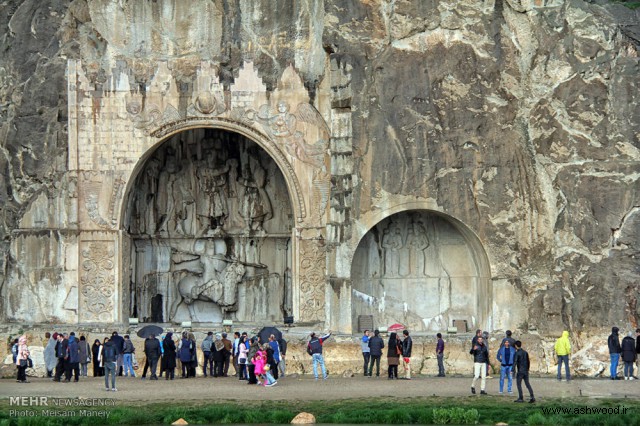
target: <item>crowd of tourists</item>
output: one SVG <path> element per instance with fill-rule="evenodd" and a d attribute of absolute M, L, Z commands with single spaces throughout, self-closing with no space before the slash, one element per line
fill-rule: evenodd
<path fill-rule="evenodd" d="M 105 391 L 116 391 L 116 376 L 136 378 L 139 367 L 136 358 L 136 349 L 128 335 L 121 336 L 115 330 L 109 338 L 97 339 L 90 346 L 84 335 L 77 338 L 75 333 L 45 333 L 47 342 L 43 352 L 47 376 L 54 382 L 78 382 L 81 376 L 88 376 L 88 368 L 91 363 L 94 377 L 104 377 Z M 279 376 L 284 377 L 286 369 L 285 361 L 287 345 L 286 340 L 272 335 L 263 342 L 259 336 L 249 338 L 247 333 L 234 332 L 233 340 L 228 339 L 227 333 L 214 334 L 210 331 L 200 345 L 203 356 L 202 375 L 207 378 L 229 377 L 230 366 L 234 369 L 233 376 L 250 384 L 256 384 L 270 387 L 276 385 Z M 156 380 L 164 375 L 165 380 L 174 380 L 178 365 L 181 370 L 180 379 L 196 378 L 198 362 L 197 352 L 198 346 L 194 333 L 185 331 L 177 337 L 171 331 L 162 336 L 149 335 L 144 342 L 145 363 L 140 378 L 144 380 L 149 372 L 149 380 Z M 34 367 L 27 344 L 27 338 L 24 334 L 12 344 L 13 361 L 17 368 L 17 382 L 29 383 L 26 376 L 26 368 Z"/>
<path fill-rule="evenodd" d="M 251 385 L 275 386 L 279 377 L 285 377 L 287 341 L 272 334 L 264 341 L 258 336 L 249 337 L 247 333 L 235 332 L 231 339 L 224 333 L 209 332 L 199 346 L 193 333 L 185 331 L 176 337 L 171 331 L 162 336 L 148 335 L 144 342 L 145 361 L 140 378 L 154 380 L 164 376 L 164 380 L 175 380 L 177 367 L 180 366 L 180 379 L 196 378 L 198 366 L 197 348 L 203 353 L 202 376 L 215 378 L 229 377 L 230 367 L 234 370 L 232 376 Z M 48 377 L 55 382 L 78 382 L 81 377 L 87 377 L 90 363 L 95 377 L 104 377 L 105 390 L 116 391 L 116 376 L 136 378 L 139 372 L 135 347 L 128 335 L 121 336 L 115 330 L 109 338 L 95 339 L 91 346 L 84 335 L 77 337 L 75 333 L 45 333 L 44 361 Z M 364 377 L 371 377 L 380 375 L 380 360 L 386 350 L 388 380 L 400 379 L 411 380 L 411 361 L 413 342 L 408 330 L 390 333 L 386 345 L 378 330 L 366 330 L 361 339 Z M 507 384 L 506 392 L 511 395 L 514 375 L 517 383 L 518 399 L 514 402 L 523 402 L 522 381 L 528 389 L 531 403 L 536 401 L 529 380 L 530 358 L 521 341 L 515 339 L 507 329 L 494 358 L 500 363 L 499 393 L 503 395 L 505 380 Z M 607 343 L 610 356 L 610 379 L 634 380 L 634 363 L 639 362 L 640 352 L 640 328 L 635 331 L 635 338 L 631 332 L 620 341 L 618 327 L 613 327 Z M 486 383 L 490 370 L 489 334 L 478 329 L 471 342 L 469 353 L 473 358 L 473 379 L 470 392 L 476 395 L 476 384 L 480 379 L 480 395 L 486 395 Z M 315 380 L 328 378 L 323 355 L 323 343 L 332 336 L 330 332 L 324 335 L 311 334 L 306 349 L 312 360 Z M 568 331 L 564 331 L 554 344 L 554 353 L 557 358 L 557 380 L 571 381 L 569 361 L 571 353 L 571 345 Z M 33 367 L 27 342 L 28 338 L 24 335 L 14 341 L 12 347 L 13 361 L 17 369 L 17 382 L 28 383 L 26 369 Z M 438 377 L 445 377 L 444 355 L 446 343 L 438 332 L 435 353 L 438 365 Z M 624 362 L 623 377 L 617 377 L 619 360 Z M 398 369 L 402 365 L 404 377 L 399 377 Z M 565 379 L 561 374 L 564 365 Z"/>

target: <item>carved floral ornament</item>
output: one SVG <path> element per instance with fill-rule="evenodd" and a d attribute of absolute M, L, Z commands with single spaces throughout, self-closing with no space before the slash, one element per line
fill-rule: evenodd
<path fill-rule="evenodd" d="M 300 312 L 302 321 L 320 321 L 324 319 L 325 315 L 325 279 L 324 274 L 325 256 L 325 247 L 315 240 L 304 240 L 300 242 Z"/>
<path fill-rule="evenodd" d="M 81 277 L 81 293 L 82 297 L 81 310 L 82 320 L 91 322 L 98 321 L 110 321 L 113 319 L 114 303 L 113 298 L 115 290 L 114 265 L 114 250 L 107 246 L 112 243 L 104 242 L 91 242 L 82 252 L 82 270 L 84 271 Z"/>

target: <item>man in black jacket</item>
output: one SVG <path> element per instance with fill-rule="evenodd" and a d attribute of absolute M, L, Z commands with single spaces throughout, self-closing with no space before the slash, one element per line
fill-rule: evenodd
<path fill-rule="evenodd" d="M 402 351 L 403 363 L 406 374 L 405 380 L 411 380 L 411 370 L 410 361 L 412 349 L 412 340 L 407 329 L 403 331 L 404 339 L 402 342 Z"/>
<path fill-rule="evenodd" d="M 151 370 L 151 375 L 150 380 L 158 380 L 156 372 L 158 361 L 161 355 L 160 343 L 155 337 L 152 333 L 145 341 L 144 347 L 144 351 L 147 358 L 149 362 Z"/>
<path fill-rule="evenodd" d="M 528 353 L 522 349 L 522 345 L 521 341 L 515 341 L 516 352 L 514 359 L 514 369 L 516 370 L 517 384 L 519 398 L 513 402 L 520 403 L 524 402 L 523 398 L 522 381 L 524 381 L 530 395 L 529 403 L 534 403 L 535 399 L 534 394 L 529 382 L 529 374 L 530 362 Z"/>
<path fill-rule="evenodd" d="M 485 390 L 486 382 L 486 371 L 487 373 L 486 365 L 489 361 L 489 354 L 483 338 L 484 337 L 478 336 L 476 342 L 469 352 L 474 356 L 474 377 L 472 383 L 471 390 L 472 394 L 476 394 L 475 386 L 477 379 L 481 376 L 481 394 L 488 394 Z"/>
<path fill-rule="evenodd" d="M 65 359 L 67 353 L 68 343 L 67 337 L 67 333 L 62 334 L 58 334 L 58 341 L 55 347 L 57 362 L 54 378 L 54 382 L 55 381 L 60 383 L 62 374 L 65 373 L 65 380 L 67 379 L 66 374 L 66 370 L 67 362 Z"/>
<path fill-rule="evenodd" d="M 621 351 L 622 353 L 618 332 L 619 334 L 619 327 L 612 327 L 612 332 L 608 339 L 608 349 L 609 349 L 611 365 L 610 366 L 610 376 L 611 380 L 617 380 L 617 371 L 620 355 Z"/>
<path fill-rule="evenodd" d="M 373 337 L 369 339 L 370 357 L 370 364 L 368 373 L 368 377 L 371 377 L 373 369 L 374 363 L 376 363 L 376 376 L 379 377 L 380 373 L 380 359 L 382 355 L 382 350 L 384 347 L 384 341 L 380 338 L 379 334 L 379 330 L 375 329 Z"/>
<path fill-rule="evenodd" d="M 117 359 L 116 363 L 117 373 L 118 377 L 123 375 L 124 358 L 124 338 L 119 335 L 117 331 L 113 331 L 112 336 L 110 340 L 114 346 L 117 352 Z"/>

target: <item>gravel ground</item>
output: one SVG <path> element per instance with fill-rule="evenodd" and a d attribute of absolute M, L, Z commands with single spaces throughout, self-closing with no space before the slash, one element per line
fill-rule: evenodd
<path fill-rule="evenodd" d="M 41 378 L 30 378 L 30 383 L 22 384 L 10 379 L 0 381 L 0 400 L 7 402 L 9 396 L 81 397 L 86 398 L 107 397 L 136 404 L 181 400 L 199 401 L 244 400 L 329 400 L 379 398 L 400 398 L 439 396 L 451 397 L 504 398 L 509 401 L 515 396 L 498 394 L 499 384 L 498 378 L 487 379 L 487 391 L 490 396 L 470 395 L 471 377 L 449 377 L 443 378 L 419 376 L 411 380 L 389 380 L 385 377 L 375 378 L 355 377 L 351 378 L 335 377 L 317 381 L 311 376 L 293 376 L 280 378 L 277 385 L 270 388 L 249 385 L 232 377 L 224 378 L 206 378 L 166 380 L 162 378 L 157 381 L 118 377 L 116 384 L 119 392 L 105 392 L 103 378 L 83 378 L 77 383 L 57 383 Z M 603 398 L 640 398 L 640 380 L 630 381 L 613 381 L 605 379 L 579 379 L 568 382 L 559 382 L 552 378 L 532 378 L 531 381 L 537 400 L 542 401 L 546 398 L 584 397 Z M 512 388 L 517 395 L 515 380 Z M 526 398 L 528 391 L 523 387 Z"/>

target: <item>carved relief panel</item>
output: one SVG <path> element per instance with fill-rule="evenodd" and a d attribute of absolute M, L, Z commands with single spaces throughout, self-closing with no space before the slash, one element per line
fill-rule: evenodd
<path fill-rule="evenodd" d="M 98 233 L 94 235 L 87 235 L 83 237 L 110 238 L 109 240 L 100 239 L 90 240 L 83 239 L 80 244 L 80 252 L 79 261 L 80 265 L 79 300 L 79 322 L 83 323 L 104 322 L 113 322 L 117 320 L 116 315 L 119 301 L 116 276 L 118 263 L 116 255 L 116 249 L 115 234 Z"/>
<path fill-rule="evenodd" d="M 291 265 L 289 243 L 294 222 L 290 198 L 281 172 L 271 157 L 256 143 L 239 134 L 217 129 L 195 129 L 177 134 L 166 141 L 149 157 L 138 175 L 126 202 L 125 229 L 133 239 L 131 276 L 133 301 L 130 314 L 144 321 L 180 321 L 184 320 L 214 322 L 226 319 L 243 321 L 278 320 L 291 312 L 291 286 L 286 284 Z"/>
<path fill-rule="evenodd" d="M 300 321 L 304 322 L 325 321 L 325 295 L 326 283 L 325 274 L 326 252 L 323 240 L 299 240 L 298 244 L 299 252 L 299 270 L 300 290 L 299 294 L 300 314 Z"/>

